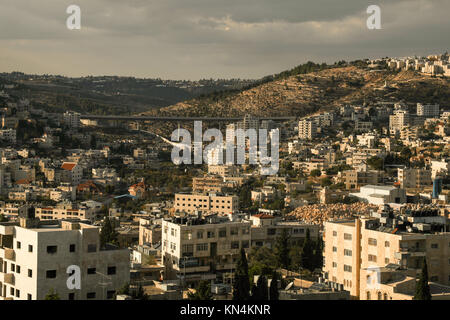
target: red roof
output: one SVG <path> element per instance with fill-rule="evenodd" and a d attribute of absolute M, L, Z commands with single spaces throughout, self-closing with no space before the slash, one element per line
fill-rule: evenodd
<path fill-rule="evenodd" d="M 17 180 L 16 183 L 17 184 L 30 184 L 31 182 L 31 180 L 27 179 L 19 179 L 21 180 Z"/>
<path fill-rule="evenodd" d="M 77 165 L 76 163 L 68 162 L 64 162 L 61 167 L 61 168 L 65 170 L 72 171 L 75 166 Z"/>
<path fill-rule="evenodd" d="M 133 185 L 128 188 L 130 189 L 134 189 L 141 188 L 145 189 L 145 185 L 144 182 L 140 182 L 138 183 Z"/>

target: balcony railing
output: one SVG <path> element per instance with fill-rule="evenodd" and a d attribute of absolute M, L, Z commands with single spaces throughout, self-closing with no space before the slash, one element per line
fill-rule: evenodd
<path fill-rule="evenodd" d="M 11 285 L 15 285 L 15 278 L 14 274 L 10 273 L 8 273 L 4 275 L 4 282 Z"/>
<path fill-rule="evenodd" d="M 5 250 L 4 248 L 5 252 L 4 256 L 6 260 L 7 259 L 10 260 L 15 261 L 15 252 L 14 250 L 9 248 L 5 248 Z"/>

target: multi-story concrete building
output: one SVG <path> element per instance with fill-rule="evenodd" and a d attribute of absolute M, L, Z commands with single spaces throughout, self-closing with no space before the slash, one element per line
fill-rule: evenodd
<path fill-rule="evenodd" d="M 231 220 L 232 216 L 226 217 L 220 217 L 214 214 L 206 217 L 201 216 L 184 218 L 175 218 L 170 221 L 163 221 L 162 226 L 162 262 L 166 268 L 166 278 L 175 272 L 182 275 L 187 283 L 205 279 L 215 279 L 222 273 L 231 272 L 234 267 L 242 247 L 246 252 L 250 247 L 250 230 L 251 222 L 243 220 Z"/>
<path fill-rule="evenodd" d="M 299 120 L 298 129 L 298 135 L 299 139 L 310 140 L 314 139 L 316 137 L 317 133 L 317 126 L 316 122 L 310 119 L 304 119 L 300 121 Z"/>
<path fill-rule="evenodd" d="M 372 290 L 372 287 L 368 286 L 367 271 L 394 265 L 398 268 L 405 270 L 409 276 L 415 277 L 421 269 L 423 258 L 427 259 L 430 281 L 446 285 L 450 284 L 450 232 L 441 232 L 447 224 L 447 219 L 437 213 L 410 212 L 404 215 L 394 215 L 390 209 L 385 207 L 384 209 L 373 213 L 371 217 L 363 217 L 353 220 L 328 221 L 324 224 L 324 271 L 325 277 L 328 281 L 343 285 L 355 298 L 365 294 L 362 290 Z M 389 301 L 391 296 L 386 297 Z"/>
<path fill-rule="evenodd" d="M 347 190 L 355 189 L 359 189 L 361 187 L 365 185 L 376 185 L 382 183 L 383 177 L 383 172 L 375 170 L 362 171 L 352 170 L 344 170 L 341 175 L 341 181 L 344 183 Z"/>
<path fill-rule="evenodd" d="M 395 110 L 394 115 L 390 115 L 389 120 L 389 125 L 390 133 L 394 135 L 398 134 L 402 129 L 410 124 L 410 114 L 405 110 Z"/>
<path fill-rule="evenodd" d="M 4 140 L 11 143 L 16 143 L 16 130 L 14 129 L 1 129 L 0 132 L 0 140 Z"/>
<path fill-rule="evenodd" d="M 75 112 L 67 111 L 63 114 L 63 119 L 66 125 L 72 128 L 78 128 L 80 125 L 80 114 Z"/>
<path fill-rule="evenodd" d="M 440 113 L 440 109 L 438 104 L 425 104 L 417 103 L 417 116 L 428 118 L 439 118 Z"/>
<path fill-rule="evenodd" d="M 127 249 L 118 249 L 111 247 L 107 249 L 100 248 L 99 228 L 94 226 L 78 222 L 58 221 L 41 222 L 28 212 L 27 215 L 19 218 L 19 223 L 0 223 L 0 299 L 7 300 L 43 300 L 50 290 L 54 290 L 62 300 L 111 299 L 116 291 L 130 280 L 129 265 L 129 253 Z M 68 287 L 68 282 L 76 284 L 79 279 L 79 288 Z M 78 279 L 73 282 L 67 280 L 72 276 Z M 73 270 L 79 268 L 79 272 Z"/>
<path fill-rule="evenodd" d="M 225 195 L 212 193 L 204 195 L 202 194 L 188 194 L 176 193 L 175 196 L 174 207 L 175 211 L 180 212 L 194 213 L 196 211 L 217 213 L 230 214 L 239 211 L 239 200 L 238 196 L 232 195 Z"/>
<path fill-rule="evenodd" d="M 400 183 L 402 188 L 420 188 L 429 187 L 432 185 L 431 174 L 431 170 L 424 169 L 402 168 L 398 168 L 398 180 Z"/>
<path fill-rule="evenodd" d="M 61 167 L 61 181 L 64 182 L 68 182 L 72 184 L 73 185 L 78 185 L 81 181 L 83 173 L 83 169 L 82 168 L 79 164 L 72 162 L 64 162 Z"/>
<path fill-rule="evenodd" d="M 271 248 L 273 248 L 277 238 L 282 234 L 283 230 L 287 230 L 290 237 L 290 243 L 294 245 L 295 244 L 301 245 L 305 238 L 309 229 L 311 239 L 316 240 L 319 235 L 319 226 L 317 225 L 308 224 L 298 221 L 283 221 L 280 217 L 276 217 L 263 213 L 250 216 L 250 221 L 252 222 L 251 231 L 251 247 L 258 247 L 265 246 Z"/>

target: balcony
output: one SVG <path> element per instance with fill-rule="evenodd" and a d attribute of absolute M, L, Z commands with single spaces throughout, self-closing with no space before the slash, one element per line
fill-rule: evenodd
<path fill-rule="evenodd" d="M 12 249 L 8 248 L 4 248 L 4 258 L 12 261 L 15 261 L 15 251 Z"/>
<path fill-rule="evenodd" d="M 7 273 L 5 274 L 4 275 L 4 282 L 11 285 L 15 285 L 15 277 L 13 273 Z"/>

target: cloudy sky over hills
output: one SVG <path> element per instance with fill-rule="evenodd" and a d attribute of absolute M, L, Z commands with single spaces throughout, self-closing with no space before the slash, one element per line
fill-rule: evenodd
<path fill-rule="evenodd" d="M 28 73 L 46 73 L 73 76 L 96 75 L 116 75 L 173 79 L 224 78 L 256 78 L 284 70 L 309 60 L 317 62 L 330 62 L 368 57 L 420 55 L 448 51 L 450 28 L 450 0 L 444 0 L 203 0 L 1 0 L 0 5 L 0 72 L 20 71 Z M 66 25 L 66 9 L 71 3 L 81 7 L 81 30 L 67 30 Z M 370 4 L 380 5 L 382 30 L 369 30 L 366 26 L 367 15 L 366 10 Z"/>

